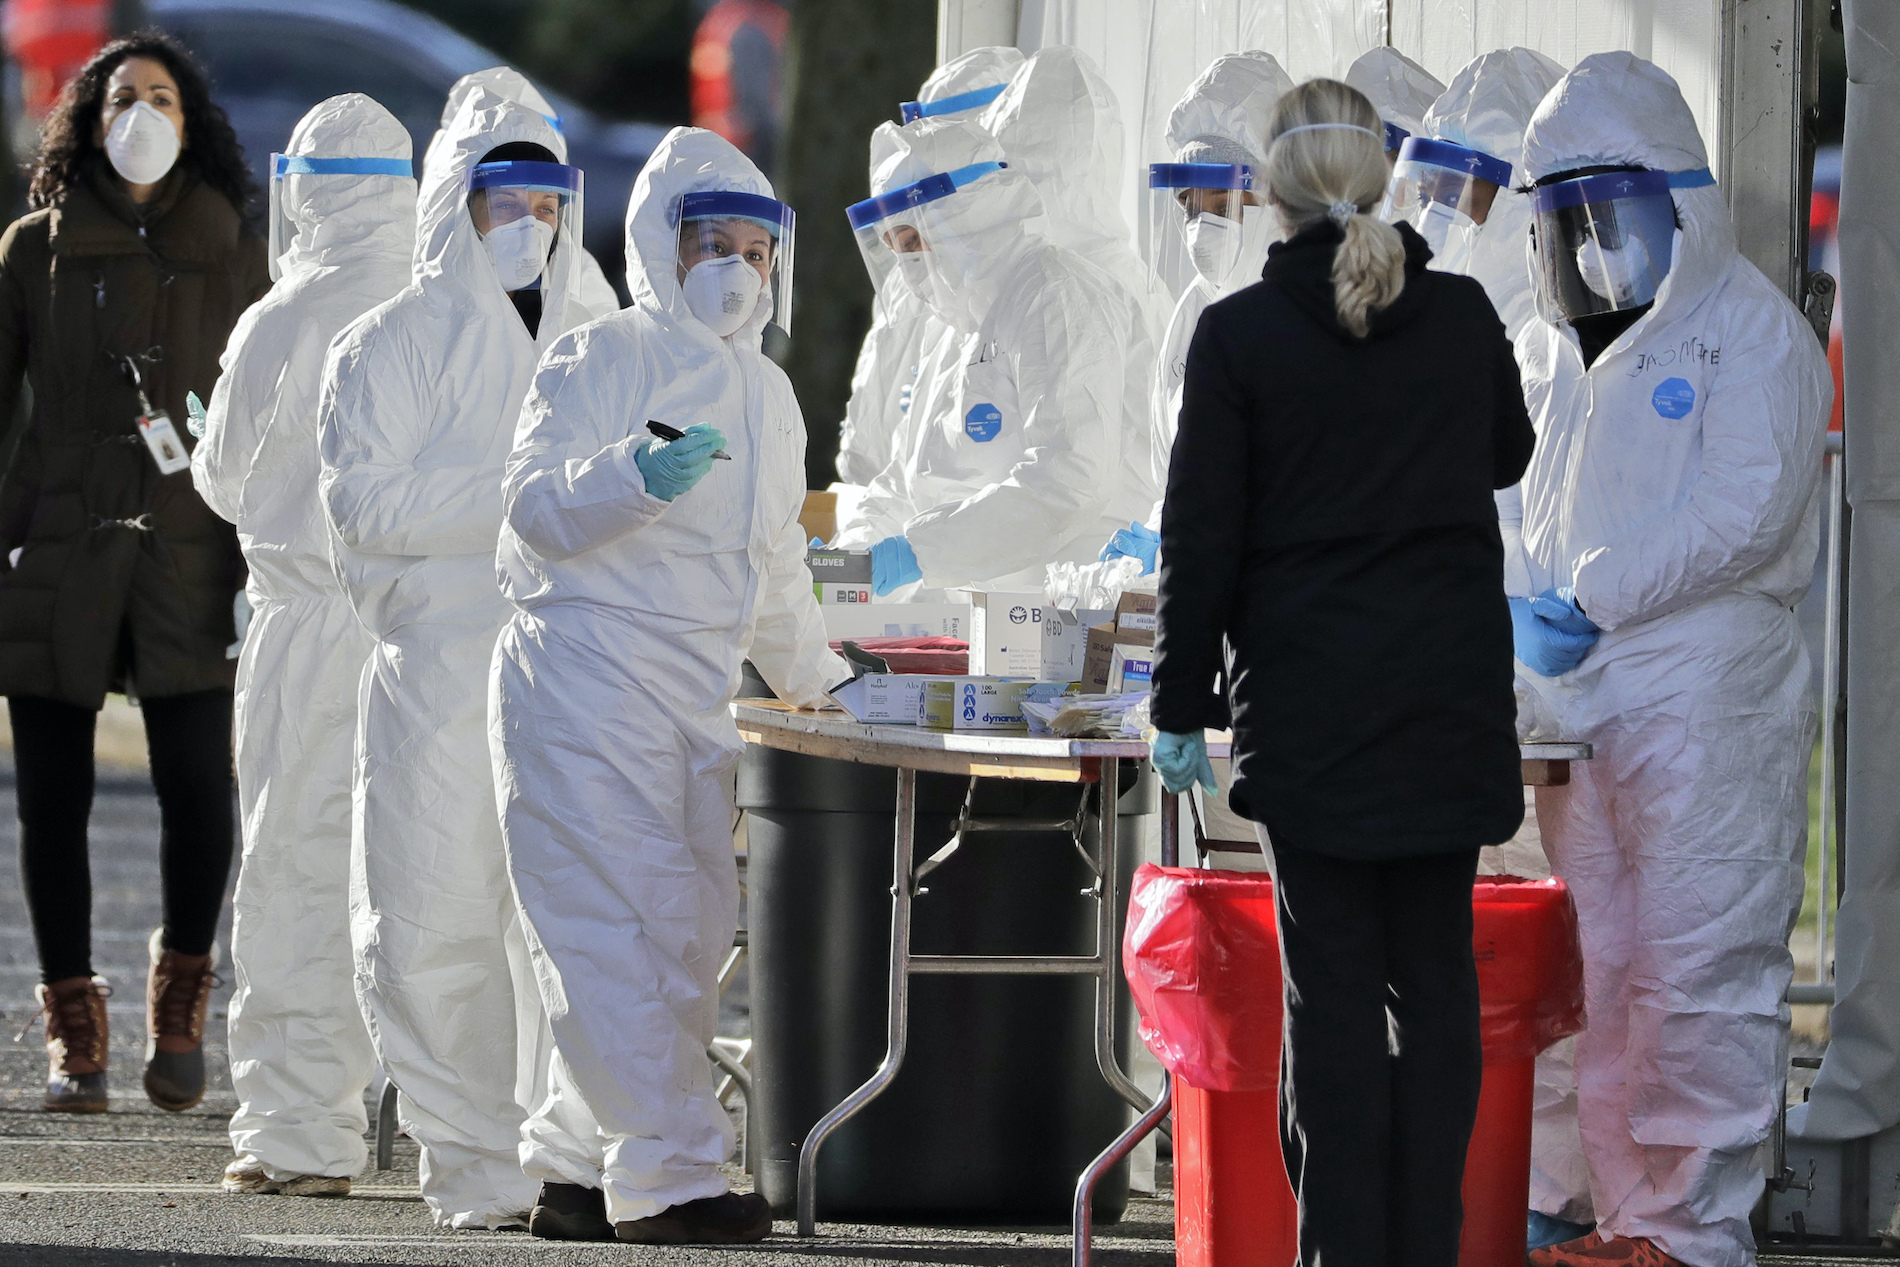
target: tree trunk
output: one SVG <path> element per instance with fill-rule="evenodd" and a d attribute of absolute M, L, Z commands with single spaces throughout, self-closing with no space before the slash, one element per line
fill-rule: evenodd
<path fill-rule="evenodd" d="M 935 0 L 802 0 L 793 8 L 786 62 L 789 106 L 778 190 L 798 212 L 794 337 L 782 358 L 802 406 L 809 437 L 807 457 L 808 487 L 824 488 L 833 481 L 839 430 L 858 350 L 871 318 L 872 289 L 844 212 L 848 204 L 868 197 L 868 140 L 878 122 L 897 119 L 898 103 L 912 98 L 935 64 Z"/>

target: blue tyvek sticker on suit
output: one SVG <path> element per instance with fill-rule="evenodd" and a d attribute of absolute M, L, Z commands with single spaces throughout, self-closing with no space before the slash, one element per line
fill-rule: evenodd
<path fill-rule="evenodd" d="M 1679 419 L 1687 416 L 1694 406 L 1696 394 L 1692 384 L 1680 377 L 1671 377 L 1658 384 L 1652 395 L 1652 405 L 1658 414 L 1668 419 Z"/>
<path fill-rule="evenodd" d="M 1002 415 L 995 405 L 988 403 L 975 404 L 967 413 L 964 422 L 964 430 L 975 442 L 984 443 L 994 439 L 999 434 L 1002 423 Z"/>

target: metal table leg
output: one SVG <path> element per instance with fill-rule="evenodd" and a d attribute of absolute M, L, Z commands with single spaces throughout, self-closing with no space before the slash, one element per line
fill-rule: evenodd
<path fill-rule="evenodd" d="M 1171 1109 L 1172 1079 L 1164 1073 L 1162 1092 L 1133 1124 L 1087 1167 L 1078 1179 L 1072 1214 L 1072 1267 L 1090 1267 L 1092 1259 L 1092 1208 L 1094 1192 L 1104 1174 L 1122 1160 L 1148 1135 L 1164 1121 Z M 1178 865 L 1179 798 L 1164 791 L 1162 799 L 1161 843 L 1163 866 Z M 1100 1032 L 1098 1024 L 1098 1061 L 1101 1057 Z M 1111 953 L 1111 960 L 1118 964 L 1120 955 Z M 1111 793 L 1104 791 L 1105 804 L 1113 804 L 1106 799 Z"/>
<path fill-rule="evenodd" d="M 1120 927 L 1122 912 L 1120 905 L 1118 807 L 1120 758 L 1107 758 L 1102 761 L 1099 788 L 1099 823 L 1101 867 L 1097 927 L 1096 955 L 1101 959 L 1096 987 L 1095 1038 L 1097 1065 L 1106 1082 L 1137 1111 L 1147 1111 L 1150 1102 L 1135 1082 L 1122 1070 L 1115 1048 L 1115 1017 L 1120 958 Z"/>
<path fill-rule="evenodd" d="M 897 790 L 892 921 L 887 1022 L 887 1052 L 881 1065 L 868 1080 L 811 1128 L 800 1150 L 798 1179 L 798 1234 L 804 1238 L 815 1235 L 816 1177 L 819 1152 L 827 1137 L 889 1087 L 902 1065 L 908 1035 L 908 991 L 913 860 L 915 836 L 916 770 L 900 767 L 897 772 Z"/>

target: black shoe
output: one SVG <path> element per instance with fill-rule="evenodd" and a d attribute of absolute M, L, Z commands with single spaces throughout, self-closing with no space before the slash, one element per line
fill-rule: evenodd
<path fill-rule="evenodd" d="M 201 1047 L 188 1052 L 176 1053 L 151 1050 L 144 1070 L 143 1085 L 149 1100 L 157 1107 L 173 1112 L 182 1112 L 197 1106 L 203 1099 L 206 1087 L 204 1054 Z"/>
<path fill-rule="evenodd" d="M 565 1183 L 543 1182 L 534 1207 L 529 1216 L 529 1232 L 538 1238 L 571 1241 L 614 1241 L 616 1228 L 607 1220 L 604 1192 L 600 1189 Z"/>
<path fill-rule="evenodd" d="M 622 1242 L 654 1244 L 727 1244 L 756 1242 L 769 1237 L 773 1229 L 770 1205 L 761 1195 L 728 1193 L 678 1204 L 647 1218 L 619 1222 L 615 1228 L 615 1236 Z"/>

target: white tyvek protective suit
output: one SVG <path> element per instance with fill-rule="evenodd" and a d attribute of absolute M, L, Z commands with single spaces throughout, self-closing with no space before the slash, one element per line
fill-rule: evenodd
<path fill-rule="evenodd" d="M 482 89 L 470 94 L 424 166 L 413 282 L 336 339 L 327 362 L 322 402 L 322 494 L 332 524 L 337 565 L 359 618 L 376 640 L 360 684 L 351 913 L 358 991 L 383 1066 L 400 1088 L 403 1126 L 422 1146 L 421 1189 L 438 1223 L 477 1228 L 515 1221 L 529 1209 L 537 1188 L 519 1170 L 520 1126 L 541 1093 L 544 1020 L 531 982 L 493 805 L 486 735 L 486 671 L 497 634 L 511 610 L 494 582 L 494 552 L 502 519 L 502 476 L 519 409 L 540 354 L 574 324 L 579 307 L 555 300 L 571 293 L 575 242 L 561 235 L 543 280 L 548 303 L 533 337 L 502 286 L 465 205 L 468 175 L 485 153 L 507 142 L 532 142 L 550 149 L 558 138 L 541 114 Z"/>
<path fill-rule="evenodd" d="M 1539 730 L 1595 744 L 1568 786 L 1537 789 L 1539 828 L 1554 867 L 1576 894 L 1585 959 L 1588 1026 L 1576 1041 L 1580 1123 L 1596 1216 L 1604 1235 L 1649 1237 L 1694 1267 L 1743 1267 L 1755 1258 L 1748 1216 L 1763 1188 L 1761 1145 L 1775 1116 L 1785 1050 L 1783 997 L 1793 970 L 1786 943 L 1800 904 L 1813 710 L 1807 654 L 1792 609 L 1810 582 L 1819 539 L 1819 472 L 1832 380 L 1812 332 L 1788 299 L 1738 252 L 1719 188 L 1674 189 L 1678 223 L 1671 269 L 1651 309 L 1585 369 L 1572 327 L 1533 322 L 1517 343 L 1538 444 L 1521 489 L 1521 524 L 1505 522 L 1507 542 L 1520 537 L 1528 593 L 1568 584 L 1603 636 L 1579 668 L 1555 681 L 1527 674 Z M 1589 165 L 1622 164 L 1681 173 L 1706 167 L 1706 150 L 1675 82 L 1657 67 L 1623 52 L 1586 57 L 1541 103 L 1527 133 L 1523 161 L 1532 180 Z"/>
<path fill-rule="evenodd" d="M 1445 86 L 1416 62 L 1389 46 L 1380 46 L 1369 50 L 1354 61 L 1344 77 L 1345 82 L 1366 96 L 1385 122 L 1397 126 L 1412 135 L 1420 135 L 1425 114 L 1434 101 L 1445 91 Z"/>
<path fill-rule="evenodd" d="M 1165 140 L 1177 161 L 1221 161 L 1197 157 L 1214 140 L 1244 149 L 1255 172 L 1262 203 L 1252 214 L 1272 218 L 1272 209 L 1264 205 L 1264 157 L 1262 151 L 1268 123 L 1280 97 L 1295 85 L 1271 53 L 1247 51 L 1217 57 L 1188 88 L 1171 112 Z M 1196 273 L 1175 304 L 1156 361 L 1149 402 L 1150 458 L 1156 495 L 1145 521 L 1157 533 L 1180 406 L 1187 352 L 1202 312 L 1216 300 L 1261 280 L 1266 248 L 1279 235 L 1275 232 L 1257 237 L 1258 249 L 1246 252 L 1219 286 Z"/>
<path fill-rule="evenodd" d="M 1562 64 L 1532 49 L 1518 47 L 1488 52 L 1466 64 L 1424 116 L 1423 135 L 1475 150 L 1512 165 L 1512 184 L 1498 189 L 1484 224 L 1461 230 L 1470 236 L 1470 253 L 1457 270 L 1480 280 L 1512 339 L 1536 316 L 1527 250 L 1531 215 L 1529 195 L 1516 190 L 1527 183 L 1521 161 L 1524 132 L 1540 101 L 1565 73 Z"/>
<path fill-rule="evenodd" d="M 498 66 L 463 76 L 451 89 L 446 99 L 436 136 L 432 138 L 425 164 L 467 97 L 479 89 L 528 107 L 548 120 L 558 139 L 547 147 L 561 163 L 568 163 L 566 138 L 560 131 L 556 109 L 532 82 L 511 67 Z M 583 247 L 579 253 L 578 302 L 590 320 L 620 309 L 619 296 L 596 259 Z"/>
<path fill-rule="evenodd" d="M 861 345 L 841 430 L 836 469 L 843 483 L 866 485 L 889 463 L 913 393 L 925 340 L 928 310 L 918 297 L 887 271 L 876 282 L 872 324 Z M 937 68 L 919 90 L 918 102 L 933 104 L 969 93 L 1004 87 L 1025 61 L 1020 51 L 1010 45 L 975 48 Z M 879 168 L 895 152 L 897 124 L 885 123 L 875 130 L 870 143 L 869 174 L 874 182 Z M 980 118 L 986 111 L 982 105 L 933 117 L 950 118 Z"/>
<path fill-rule="evenodd" d="M 979 121 L 1002 146 L 1011 167 L 1023 171 L 1041 196 L 1045 211 L 1044 229 L 1051 243 L 1077 252 L 1107 271 L 1140 300 L 1152 343 L 1164 331 L 1174 299 L 1135 249 L 1120 204 L 1124 167 L 1123 125 L 1115 93 L 1094 62 L 1079 47 L 1055 46 L 1042 49 L 1027 60 Z"/>
<path fill-rule="evenodd" d="M 1054 245 L 1042 234 L 1042 201 L 1024 175 L 1006 167 L 919 209 L 919 223 L 961 279 L 947 306 L 931 305 L 948 332 L 929 346 L 905 430 L 905 447 L 876 479 L 840 543 L 859 548 L 899 532 L 909 539 L 926 587 L 1040 588 L 1046 563 L 1093 561 L 1110 533 L 1147 512 L 1152 496 L 1147 450 L 1147 389 L 1153 354 L 1140 296 L 1079 254 Z M 901 150 L 882 170 L 874 187 L 880 193 L 976 163 L 1004 161 L 1002 147 L 975 123 L 924 119 L 900 129 Z"/>
<path fill-rule="evenodd" d="M 246 311 L 233 332 L 193 459 L 194 484 L 213 510 L 236 525 L 247 562 L 252 620 L 238 663 L 234 728 L 244 852 L 234 901 L 233 960 L 236 986 L 229 1010 L 230 1062 L 239 1105 L 230 1125 L 234 1153 L 280 1180 L 302 1175 L 354 1176 L 366 1162 L 364 1092 L 376 1061 L 354 991 L 349 919 L 350 817 L 357 683 L 371 645 L 331 567 L 328 523 L 318 494 L 318 405 L 326 347 L 339 330 L 407 285 L 414 237 L 416 182 L 400 175 L 285 176 L 280 196 L 296 231 L 270 294 Z M 368 96 L 347 93 L 314 106 L 291 134 L 287 154 L 330 158 L 411 159 L 410 136 L 396 118 Z"/>
<path fill-rule="evenodd" d="M 680 289 L 672 211 L 689 192 L 730 191 L 772 196 L 771 185 L 738 149 L 708 130 L 674 128 L 636 181 L 626 221 L 635 300 L 628 310 L 575 331 L 547 352 L 528 395 L 508 468 L 499 562 L 502 587 L 518 608 L 495 649 L 490 714 L 492 757 L 508 855 L 555 1044 L 552 1091 L 529 1122 L 522 1160 L 531 1178 L 605 1188 L 609 1221 L 627 1221 L 728 1190 L 718 1166 L 730 1157 L 734 1138 L 706 1057 L 718 1020 L 717 968 L 732 945 L 739 905 L 729 775 L 743 748 L 727 709 L 748 656 L 783 700 L 813 708 L 851 671 L 827 646 L 797 517 L 804 497 L 804 424 L 788 378 L 759 349 L 771 292 L 742 328 L 723 340 L 690 313 Z M 634 454 L 650 442 L 643 420 L 717 425 L 732 457 L 670 503 L 648 493 Z"/>

